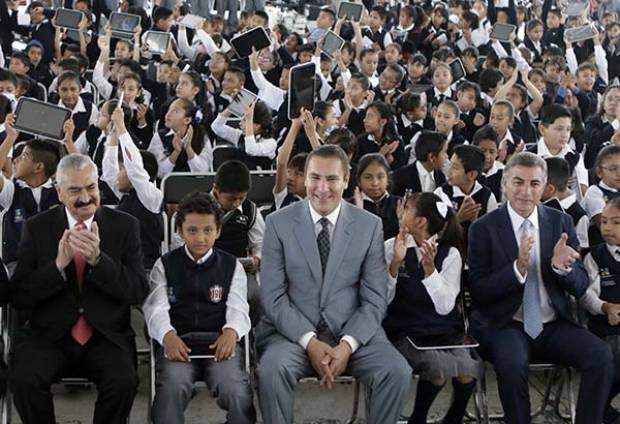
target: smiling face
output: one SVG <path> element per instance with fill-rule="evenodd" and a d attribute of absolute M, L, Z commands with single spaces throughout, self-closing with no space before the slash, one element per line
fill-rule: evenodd
<path fill-rule="evenodd" d="M 77 104 L 79 98 L 80 90 L 80 86 L 76 80 L 72 79 L 67 79 L 62 82 L 58 87 L 58 93 L 63 104 L 66 108 L 73 109 Z"/>
<path fill-rule="evenodd" d="M 620 245 L 620 210 L 612 204 L 607 204 L 602 213 L 600 227 L 601 225 L 601 233 L 605 242 L 611 245 Z"/>
<path fill-rule="evenodd" d="M 59 199 L 73 217 L 79 221 L 85 221 L 91 218 L 95 213 L 100 203 L 100 196 L 98 182 L 97 168 L 93 164 L 81 169 L 68 169 L 64 170 L 63 174 L 57 185 L 57 190 Z"/>
<path fill-rule="evenodd" d="M 503 175 L 502 184 L 503 192 L 511 207 L 522 217 L 526 218 L 530 216 L 536 206 L 540 203 L 545 187 L 546 181 L 546 177 L 543 169 L 537 166 L 533 167 L 528 167 L 520 165 L 516 165 Z"/>
<path fill-rule="evenodd" d="M 332 212 L 341 202 L 344 191 L 348 184 L 349 176 L 344 171 L 342 162 L 337 157 L 327 157 L 313 156 L 309 161 L 306 167 L 306 174 L 305 185 L 308 198 L 313 208 L 320 214 L 325 216 Z"/>

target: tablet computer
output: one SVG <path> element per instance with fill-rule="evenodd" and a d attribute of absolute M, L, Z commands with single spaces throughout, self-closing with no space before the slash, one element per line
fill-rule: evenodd
<path fill-rule="evenodd" d="M 590 25 L 587 25 L 574 28 L 570 28 L 565 30 L 565 37 L 573 43 L 587 40 L 592 39 L 597 36 L 596 30 Z"/>
<path fill-rule="evenodd" d="M 326 54 L 329 58 L 333 59 L 335 52 L 341 49 L 345 42 L 344 40 L 333 31 L 329 30 L 325 35 L 321 48 L 321 51 Z"/>
<path fill-rule="evenodd" d="M 449 64 L 451 71 L 453 82 L 456 82 L 466 77 L 466 72 L 463 64 L 460 58 L 457 58 L 452 61 Z"/>
<path fill-rule="evenodd" d="M 141 17 L 139 15 L 129 14 L 117 12 L 112 12 L 110 15 L 110 27 L 112 31 L 112 36 L 118 38 L 133 39 L 136 28 L 140 25 L 141 21 Z"/>
<path fill-rule="evenodd" d="M 75 30 L 79 29 L 79 25 L 84 15 L 82 11 L 70 9 L 61 8 L 56 11 L 56 13 L 54 21 L 56 26 L 63 28 L 73 29 Z"/>
<path fill-rule="evenodd" d="M 360 22 L 363 11 L 364 5 L 360 3 L 346 2 L 341 2 L 339 6 L 337 16 L 339 20 L 343 18 L 351 21 Z"/>
<path fill-rule="evenodd" d="M 493 27 L 491 32 L 489 36 L 491 39 L 496 40 L 502 42 L 509 42 L 511 36 L 516 30 L 516 26 L 508 24 L 495 24 Z"/>
<path fill-rule="evenodd" d="M 230 43 L 237 56 L 241 59 L 248 57 L 252 52 L 252 47 L 254 47 L 256 51 L 258 51 L 271 45 L 271 41 L 264 27 L 257 27 L 231 39 Z"/>
<path fill-rule="evenodd" d="M 190 359 L 213 359 L 215 351 L 208 346 L 212 345 L 220 335 L 220 333 L 214 332 L 191 332 L 182 335 L 181 338 L 183 341 L 191 351 L 189 355 Z"/>
<path fill-rule="evenodd" d="M 319 41 L 321 38 L 327 34 L 328 30 L 321 28 L 317 27 L 310 32 L 307 38 L 309 43 L 310 42 L 315 43 Z"/>
<path fill-rule="evenodd" d="M 170 45 L 171 41 L 171 33 L 167 32 L 153 31 L 147 31 L 145 37 L 144 44 L 148 47 L 148 51 L 153 54 L 162 55 L 167 51 Z"/>
<path fill-rule="evenodd" d="M 314 81 L 316 70 L 316 65 L 311 62 L 294 66 L 290 69 L 289 78 L 288 103 L 288 118 L 292 120 L 298 118 L 301 114 L 301 108 L 305 109 L 309 111 L 313 111 L 315 98 L 314 91 Z"/>
<path fill-rule="evenodd" d="M 180 22 L 180 24 L 186 27 L 191 29 L 195 29 L 201 26 L 205 19 L 203 17 L 196 15 L 188 14 L 184 16 Z"/>
<path fill-rule="evenodd" d="M 238 93 L 234 97 L 230 103 L 227 109 L 236 117 L 241 118 L 245 115 L 247 108 L 257 99 L 257 95 L 250 91 L 244 88 Z"/>
<path fill-rule="evenodd" d="M 475 348 L 479 346 L 479 343 L 471 336 L 467 334 L 453 334 L 451 335 L 416 337 L 406 336 L 407 340 L 414 349 L 419 350 L 451 349 L 466 348 Z"/>
<path fill-rule="evenodd" d="M 15 111 L 15 128 L 20 131 L 29 134 L 45 138 L 61 141 L 64 139 L 64 124 L 71 116 L 71 112 L 69 109 L 48 103 L 43 102 L 32 98 L 21 97 L 18 102 Z"/>

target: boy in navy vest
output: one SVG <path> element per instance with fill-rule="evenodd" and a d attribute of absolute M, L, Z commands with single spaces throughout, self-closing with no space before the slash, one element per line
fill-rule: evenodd
<path fill-rule="evenodd" d="M 392 173 L 392 193 L 402 197 L 406 191 L 417 192 L 432 192 L 438 187 L 445 183 L 445 176 L 442 171 L 443 168 L 448 159 L 447 154 L 447 141 L 445 136 L 434 131 L 422 130 L 418 139 L 414 147 L 416 160 L 412 163 L 404 167 L 399 168 Z"/>
<path fill-rule="evenodd" d="M 151 292 L 144 305 L 144 312 L 149 334 L 158 344 L 155 352 L 156 370 L 156 390 L 152 413 L 153 423 L 178 424 L 184 423 L 184 412 L 192 396 L 194 381 L 204 380 L 210 390 L 218 399 L 218 404 L 228 412 L 227 422 L 244 424 L 256 422 L 256 415 L 253 405 L 253 397 L 248 377 L 243 370 L 243 354 L 237 350 L 239 341 L 250 331 L 249 307 L 246 298 L 246 277 L 241 263 L 233 256 L 213 246 L 221 231 L 222 213 L 215 199 L 203 192 L 192 192 L 180 201 L 177 212 L 176 227 L 185 244 L 166 254 L 156 262 L 151 274 Z M 192 355 L 212 354 L 215 360 L 191 359 Z"/>
<path fill-rule="evenodd" d="M 445 203 L 452 206 L 457 212 L 457 217 L 466 235 L 470 224 L 481 216 L 497 208 L 497 201 L 489 188 L 481 184 L 477 180 L 483 169 L 484 156 L 481 150 L 477 147 L 469 145 L 462 145 L 456 147 L 450 161 L 450 167 L 448 173 L 448 182 L 435 190 L 435 194 L 439 196 Z"/>
<path fill-rule="evenodd" d="M 497 201 L 500 202 L 502 197 L 501 183 L 503 172 L 504 164 L 497 160 L 499 155 L 499 144 L 498 135 L 494 128 L 489 123 L 475 132 L 472 144 L 479 147 L 484 156 L 484 161 L 483 172 L 479 179 L 483 185 L 486 185 L 493 193 Z"/>
<path fill-rule="evenodd" d="M 255 203 L 248 199 L 247 195 L 251 187 L 251 179 L 249 170 L 243 162 L 237 161 L 227 161 L 217 169 L 212 193 L 224 212 L 220 236 L 215 243 L 216 247 L 240 259 L 248 275 L 248 299 L 250 303 L 252 319 L 258 318 L 260 307 L 259 293 L 256 275 L 260 266 L 261 249 L 265 225 L 264 220 Z"/>
<path fill-rule="evenodd" d="M 570 168 L 568 162 L 564 159 L 556 157 L 546 158 L 547 168 L 547 183 L 541 199 L 545 205 L 559 210 L 568 214 L 572 218 L 579 244 L 582 249 L 587 249 L 589 245 L 588 237 L 589 221 L 587 214 L 578 201 L 575 194 L 568 188 L 568 184 L 570 176 Z"/>
<path fill-rule="evenodd" d="M 588 188 L 588 174 L 584 164 L 583 159 L 580 154 L 572 149 L 569 144 L 572 128 L 572 115 L 570 111 L 566 106 L 559 104 L 551 104 L 542 108 L 541 117 L 541 121 L 539 126 L 541 137 L 537 144 L 527 150 L 536 154 L 544 159 L 550 157 L 558 157 L 566 159 L 569 164 L 572 177 L 576 178 L 578 183 L 575 187 L 575 193 L 581 198 L 582 193 Z"/>
<path fill-rule="evenodd" d="M 614 357 L 615 369 L 615 375 L 603 421 L 605 424 L 616 423 L 620 417 L 620 413 L 611 406 L 611 402 L 620 392 L 620 267 L 620 198 L 616 197 L 608 202 L 601 215 L 601 230 L 604 243 L 594 246 L 586 257 L 584 263 L 590 279 L 590 285 L 586 293 L 581 299 L 581 303 L 586 307 L 589 319 L 588 324 L 589 330 L 606 341 L 611 346 Z"/>
<path fill-rule="evenodd" d="M 3 240 L 2 257 L 9 270 L 13 271 L 17 258 L 17 249 L 21 236 L 21 231 L 23 222 L 36 214 L 59 204 L 57 193 L 51 178 L 55 173 L 61 154 L 61 145 L 55 142 L 43 140 L 32 140 L 27 142 L 22 152 L 15 161 L 15 170 L 13 179 L 7 179 L 0 175 L 0 206 L 4 209 L 8 209 L 3 221 Z M 0 147 L 0 169 L 4 164 L 15 141 L 18 137 L 18 133 L 13 126 L 15 118 L 10 113 L 5 119 L 6 138 Z"/>
<path fill-rule="evenodd" d="M 75 124 L 75 129 L 73 139 L 75 142 L 80 135 L 88 129 L 92 125 L 96 125 L 98 110 L 91 102 L 82 98 L 80 94 L 82 88 L 80 78 L 78 74 L 72 71 L 64 71 L 58 78 L 58 92 L 60 99 L 58 105 L 71 110 L 73 120 Z"/>
<path fill-rule="evenodd" d="M 101 179 L 105 181 L 119 201 L 117 209 L 136 217 L 140 223 L 140 233 L 144 255 L 144 269 L 152 269 L 155 262 L 161 255 L 161 243 L 164 237 L 164 226 L 162 214 L 163 194 L 154 183 L 157 175 L 157 160 L 150 152 L 138 150 L 125 126 L 125 115 L 122 109 L 116 108 L 111 116 L 115 131 L 107 139 L 102 164 L 102 174 Z"/>

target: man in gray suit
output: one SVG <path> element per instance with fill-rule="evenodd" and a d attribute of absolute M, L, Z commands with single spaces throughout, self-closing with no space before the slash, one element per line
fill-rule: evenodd
<path fill-rule="evenodd" d="M 397 422 L 411 379 L 411 368 L 387 339 L 381 325 L 387 306 L 387 269 L 384 257 L 382 226 L 379 218 L 342 201 L 342 194 L 348 183 L 348 161 L 343 149 L 333 145 L 325 145 L 309 154 L 306 164 L 306 179 L 307 199 L 284 208 L 268 216 L 263 244 L 261 271 L 261 293 L 266 319 L 257 330 L 257 346 L 260 356 L 258 371 L 261 410 L 264 422 L 271 424 L 293 423 L 294 387 L 300 378 L 318 374 L 324 387 L 331 388 L 336 377 L 344 373 L 356 377 L 370 389 L 369 424 L 389 424 Z"/>

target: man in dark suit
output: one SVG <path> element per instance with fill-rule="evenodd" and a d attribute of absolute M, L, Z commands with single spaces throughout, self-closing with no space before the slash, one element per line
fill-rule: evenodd
<path fill-rule="evenodd" d="M 500 398 L 509 424 L 530 424 L 530 406 L 528 390 L 528 366 L 531 356 L 544 361 L 575 367 L 581 372 L 581 382 L 577 407 L 576 424 L 601 423 L 613 375 L 612 353 L 608 345 L 573 321 L 569 295 L 580 298 L 588 288 L 588 276 L 577 252 L 578 243 L 570 216 L 539 204 L 546 182 L 546 162 L 530 152 L 515 154 L 504 170 L 502 185 L 507 201 L 503 207 L 482 217 L 469 228 L 469 282 L 473 300 L 472 331 L 480 343 L 482 356 L 493 363 L 497 375 Z"/>
<path fill-rule="evenodd" d="M 97 166 L 85 155 L 73 154 L 62 158 L 57 169 L 57 188 L 59 198 L 63 205 L 39 214 L 26 222 L 18 252 L 18 263 L 11 284 L 14 306 L 29 319 L 15 335 L 9 376 L 16 407 L 24 424 L 55 424 L 53 400 L 50 388 L 52 383 L 67 375 L 86 377 L 97 385 L 98 395 L 93 422 L 97 424 L 125 423 L 131 409 L 138 382 L 135 366 L 135 340 L 130 325 L 130 305 L 142 304 L 148 293 L 148 285 L 144 273 L 138 222 L 127 214 L 99 206 Z"/>

